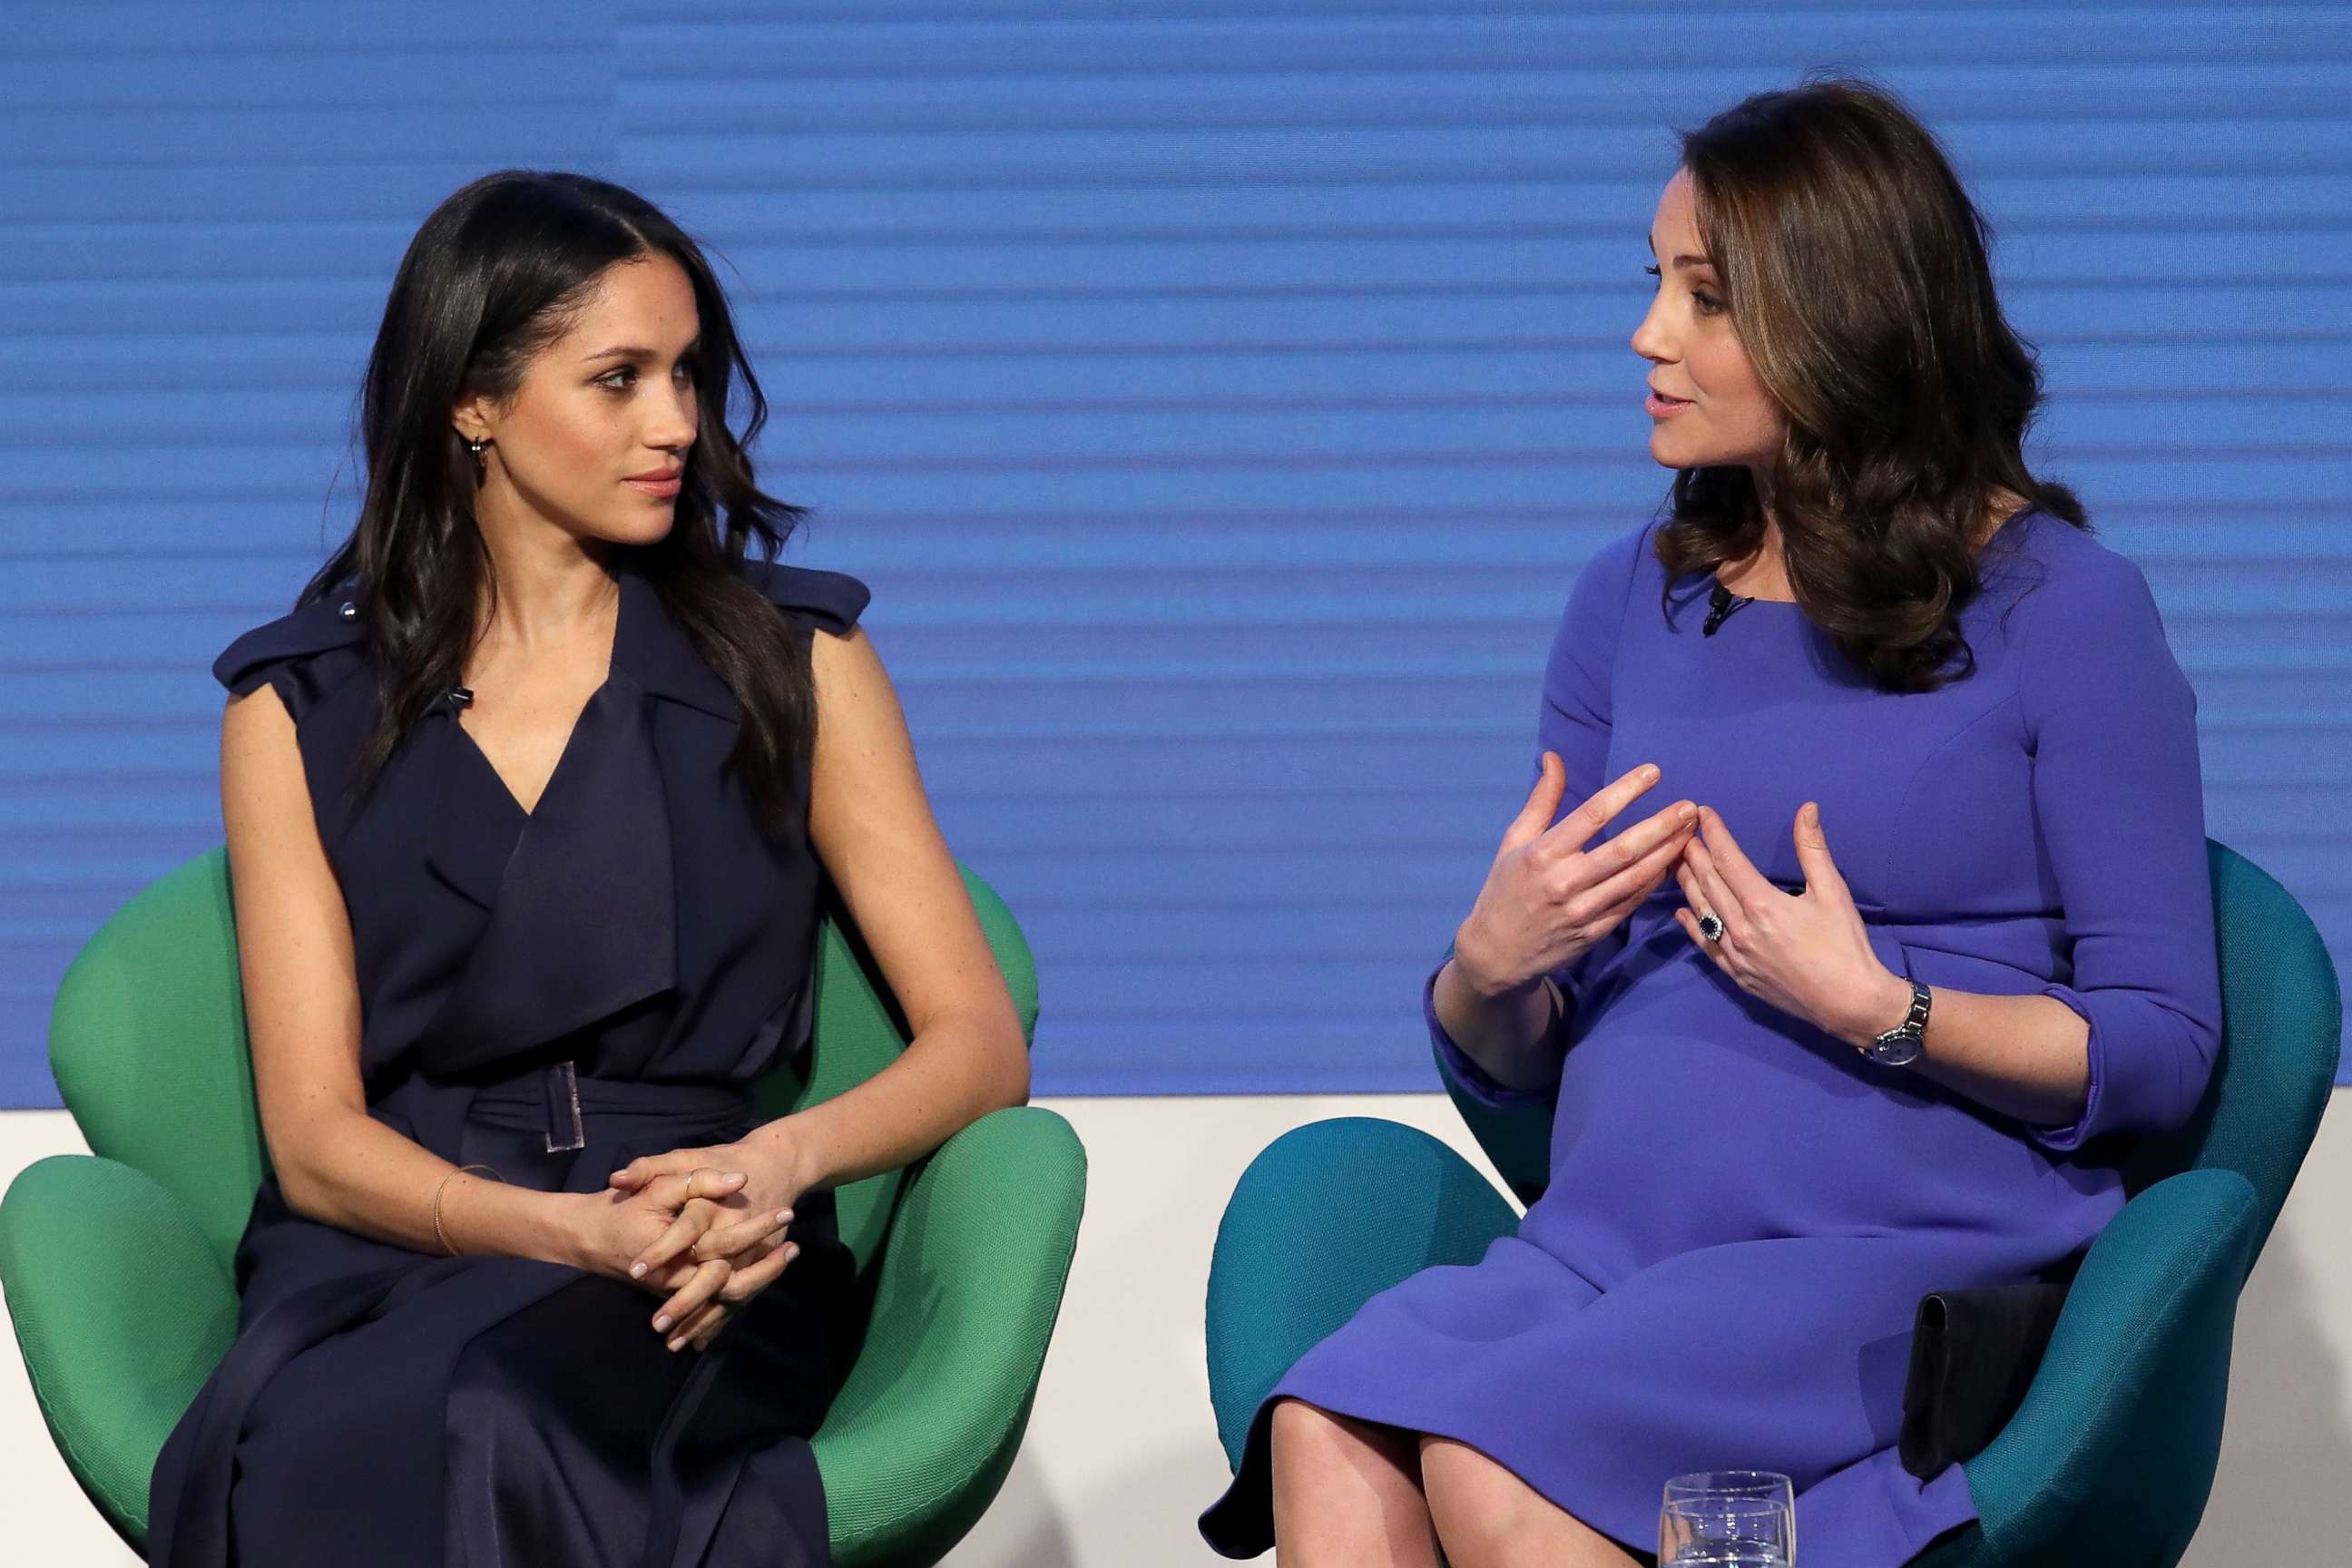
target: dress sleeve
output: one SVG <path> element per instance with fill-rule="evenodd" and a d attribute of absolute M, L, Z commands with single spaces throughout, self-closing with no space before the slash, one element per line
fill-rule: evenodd
<path fill-rule="evenodd" d="M 791 566 L 778 563 L 750 563 L 745 567 L 745 575 L 779 608 L 835 636 L 845 636 L 854 628 L 870 599 L 870 591 L 861 580 L 842 573 Z"/>
<path fill-rule="evenodd" d="M 1423 995 L 1424 1020 L 1444 1073 L 1476 1101 L 1499 1109 L 1549 1102 L 1557 1095 L 1557 1084 L 1523 1089 L 1506 1086 L 1487 1073 L 1452 1037 L 1442 1024 L 1434 1005 L 1434 984 L 1451 953 L 1451 949 L 1424 979 Z"/>
<path fill-rule="evenodd" d="M 1573 810 L 1603 784 L 1612 735 L 1613 668 L 1631 594 L 1654 524 L 1646 524 L 1596 552 L 1576 578 L 1551 645 L 1538 711 L 1536 754 L 1527 783 L 1532 788 L 1546 750 L 1559 753 L 1567 777 L 1559 816 Z M 1522 1089 L 1506 1088 L 1479 1068 L 1443 1028 L 1434 1008 L 1433 989 L 1444 958 L 1426 978 L 1423 989 L 1424 1017 L 1437 1055 L 1445 1070 L 1475 1099 L 1499 1107 L 1549 1100 L 1557 1087 Z M 1622 925 L 1552 977 L 1573 1018 L 1585 977 L 1624 943 L 1626 934 Z"/>
<path fill-rule="evenodd" d="M 365 634 L 357 605 L 347 591 L 323 596 L 239 636 L 217 657 L 212 667 L 215 677 L 232 695 L 244 696 L 266 683 L 275 687 L 290 717 L 299 724 L 314 706 L 357 666 Z"/>
<path fill-rule="evenodd" d="M 2187 1121 L 2206 1089 L 2221 1035 L 2221 996 L 2193 689 L 2168 646 L 2157 605 L 2138 567 L 2111 552 L 2083 552 L 2033 594 L 2024 637 L 2020 695 L 2032 760 L 2032 802 L 2044 855 L 2055 882 L 2072 956 L 2069 980 L 2041 988 L 2079 1014 L 2088 1024 L 2088 1094 L 2081 1116 L 2068 1126 L 2032 1132 L 2046 1148 L 2066 1152 L 2102 1134 L 2161 1132 Z"/>

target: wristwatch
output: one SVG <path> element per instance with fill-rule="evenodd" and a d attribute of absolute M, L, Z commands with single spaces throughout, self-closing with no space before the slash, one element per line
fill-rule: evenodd
<path fill-rule="evenodd" d="M 1870 1045 L 1861 1047 L 1861 1053 L 1873 1062 L 1887 1066 L 1907 1066 L 1916 1061 L 1923 1053 L 1925 1026 L 1929 1014 L 1931 994 L 1928 986 L 1916 980 L 1911 981 L 1912 999 L 1906 1016 L 1898 1026 L 1876 1036 Z"/>

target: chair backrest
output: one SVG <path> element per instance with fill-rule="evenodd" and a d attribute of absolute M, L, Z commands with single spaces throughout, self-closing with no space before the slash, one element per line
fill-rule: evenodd
<path fill-rule="evenodd" d="M 2338 976 L 2314 922 L 2288 890 L 2250 860 L 2209 837 L 2224 1027 L 2211 1081 L 2191 1121 L 2172 1133 L 2142 1141 L 2125 1163 L 2126 1182 L 2131 1193 L 2186 1169 L 2228 1168 L 2245 1177 L 2257 1195 L 2257 1217 L 2244 1267 L 2251 1271 L 2314 1138 L 2330 1095 L 2339 1063 L 2343 1009 Z"/>
<path fill-rule="evenodd" d="M 820 935 L 816 973 L 817 993 L 812 1046 L 805 1063 L 788 1062 L 763 1079 L 756 1093 L 761 1115 L 768 1120 L 834 1097 L 879 1072 L 902 1052 L 911 1033 L 875 960 L 837 899 L 829 894 Z M 1018 1013 L 1025 1039 L 1032 1039 L 1039 1004 L 1034 957 L 1011 911 L 993 889 L 967 867 L 959 868 Z M 909 1172 L 903 1168 L 835 1189 L 838 1230 L 863 1270 L 874 1261 Z"/>
<path fill-rule="evenodd" d="M 94 1152 L 142 1170 L 186 1203 L 226 1267 L 247 1221 L 266 1160 L 253 1091 L 225 849 L 216 847 L 180 866 L 132 898 L 83 946 L 60 984 L 51 1016 L 50 1058 L 60 1093 Z M 797 1062 L 779 1068 L 758 1087 L 761 1114 L 773 1116 L 840 1092 L 880 1070 L 905 1047 L 906 1032 L 884 981 L 837 903 L 830 899 L 820 938 L 814 1044 L 805 1075 Z M 1036 979 L 1031 952 L 1005 904 L 966 868 L 961 873 L 1029 1036 L 1037 1014 Z M 842 1233 L 864 1266 L 886 1233 L 903 1173 L 889 1173 L 837 1192 Z"/>
<path fill-rule="evenodd" d="M 64 976 L 53 1005 L 49 1036 L 51 1065 L 62 1097 L 94 1152 L 142 1171 L 187 1204 L 226 1268 L 248 1215 L 265 1162 L 248 1058 L 225 849 L 215 848 L 176 868 L 132 898 L 82 948 Z"/>
<path fill-rule="evenodd" d="M 2220 1054 L 2209 1088 L 2190 1122 L 2169 1135 L 2142 1141 L 2124 1165 L 2126 1185 L 2133 1194 L 2169 1174 L 2193 1168 L 2226 1168 L 2239 1173 L 2254 1187 L 2260 1209 L 2245 1267 L 2251 1270 L 2315 1135 L 2334 1082 L 2341 1047 L 2342 1002 L 2336 973 L 2314 923 L 2287 889 L 2245 858 L 2210 837 L 2207 846 L 2211 878 L 2224 1025 Z M 1475 1136 L 1522 1202 L 1532 1202 L 1545 1184 L 1550 1111 L 1541 1105 L 1500 1111 L 1471 1100 L 1448 1078 L 1447 1086 Z"/>

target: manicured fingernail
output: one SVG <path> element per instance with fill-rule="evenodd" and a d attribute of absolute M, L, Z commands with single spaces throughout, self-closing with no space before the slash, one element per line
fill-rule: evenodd
<path fill-rule="evenodd" d="M 780 1226 L 789 1223 L 793 1218 L 793 1211 L 789 1208 L 784 1208 L 776 1211 L 775 1223 Z"/>
<path fill-rule="evenodd" d="M 739 1172 L 729 1172 L 722 1174 L 722 1181 L 729 1183 L 740 1183 L 745 1179 L 744 1174 Z"/>
<path fill-rule="evenodd" d="M 783 1249 L 788 1261 L 797 1257 L 801 1249 L 794 1244 L 788 1243 Z"/>
<path fill-rule="evenodd" d="M 665 1314 L 656 1318 L 653 1326 L 656 1332 L 666 1331 L 671 1325 L 673 1320 L 668 1315 Z"/>
<path fill-rule="evenodd" d="M 667 1349 L 674 1352 L 681 1349 L 687 1341 L 681 1336 L 670 1340 L 667 1343 Z"/>
<path fill-rule="evenodd" d="M 632 1278 L 642 1278 L 647 1271 L 647 1265 L 640 1261 L 632 1265 L 630 1271 Z"/>
<path fill-rule="evenodd" d="M 1698 815 L 1698 808 L 1694 805 L 1685 805 L 1680 808 L 1677 815 L 1680 820 L 1687 821 L 1696 818 Z"/>

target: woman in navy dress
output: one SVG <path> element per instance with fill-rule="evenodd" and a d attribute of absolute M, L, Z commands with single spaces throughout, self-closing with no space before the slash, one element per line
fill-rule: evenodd
<path fill-rule="evenodd" d="M 468 184 L 431 215 L 401 263 L 366 374 L 362 416 L 368 486 L 357 527 L 286 616 L 244 635 L 224 653 L 223 800 L 257 1095 L 271 1165 L 237 1252 L 238 1337 L 159 1457 L 151 1501 L 151 1562 L 184 1568 L 318 1563 L 772 1568 L 827 1561 L 825 1502 L 808 1442 L 845 1371 L 857 1312 L 830 1189 L 914 1159 L 982 1114 L 1026 1099 L 1027 1060 L 1017 1017 L 924 796 L 893 688 L 856 622 L 867 594 L 853 578 L 770 563 L 797 514 L 757 489 L 744 449 L 765 413 L 714 276 L 692 240 L 641 197 L 583 176 L 506 172 Z M 905 1056 L 859 1089 L 761 1124 L 751 1089 L 807 1040 L 821 881 L 832 881 L 913 1027 Z M 740 435 L 726 423 L 730 388 L 750 411 Z"/>
<path fill-rule="evenodd" d="M 2084 1249 L 2124 1201 L 2115 1159 L 2124 1141 L 2186 1121 L 2207 1083 L 2221 1023 L 2194 706 L 2139 569 L 2091 537 L 2075 499 L 2021 458 L 2039 374 L 2000 312 L 1977 215 L 1931 138 L 1895 101 L 1860 84 L 1823 82 L 1747 100 L 1688 136 L 1649 234 L 1659 289 L 1632 345 L 1648 363 L 1653 457 L 1676 470 L 1668 516 L 1604 544 L 1574 584 L 1544 678 L 1535 786 L 1423 998 L 1433 1041 L 1469 1091 L 1494 1104 L 1556 1102 L 1547 1192 L 1475 1266 L 1430 1268 L 1374 1299 L 1290 1369 L 1255 1414 L 1236 1482 L 1202 1518 L 1203 1534 L 1228 1556 L 1279 1546 L 1286 1565 L 1350 1564 L 1622 1564 L 1654 1542 L 1664 1481 L 1695 1469 L 1764 1468 L 1793 1477 L 1803 1568 L 1893 1568 L 1975 1514 L 1962 1468 L 1915 1478 L 1895 1452 L 1912 1311 L 1927 1289 L 2029 1279 Z M 1620 824 L 1643 796 L 1669 804 Z"/>

